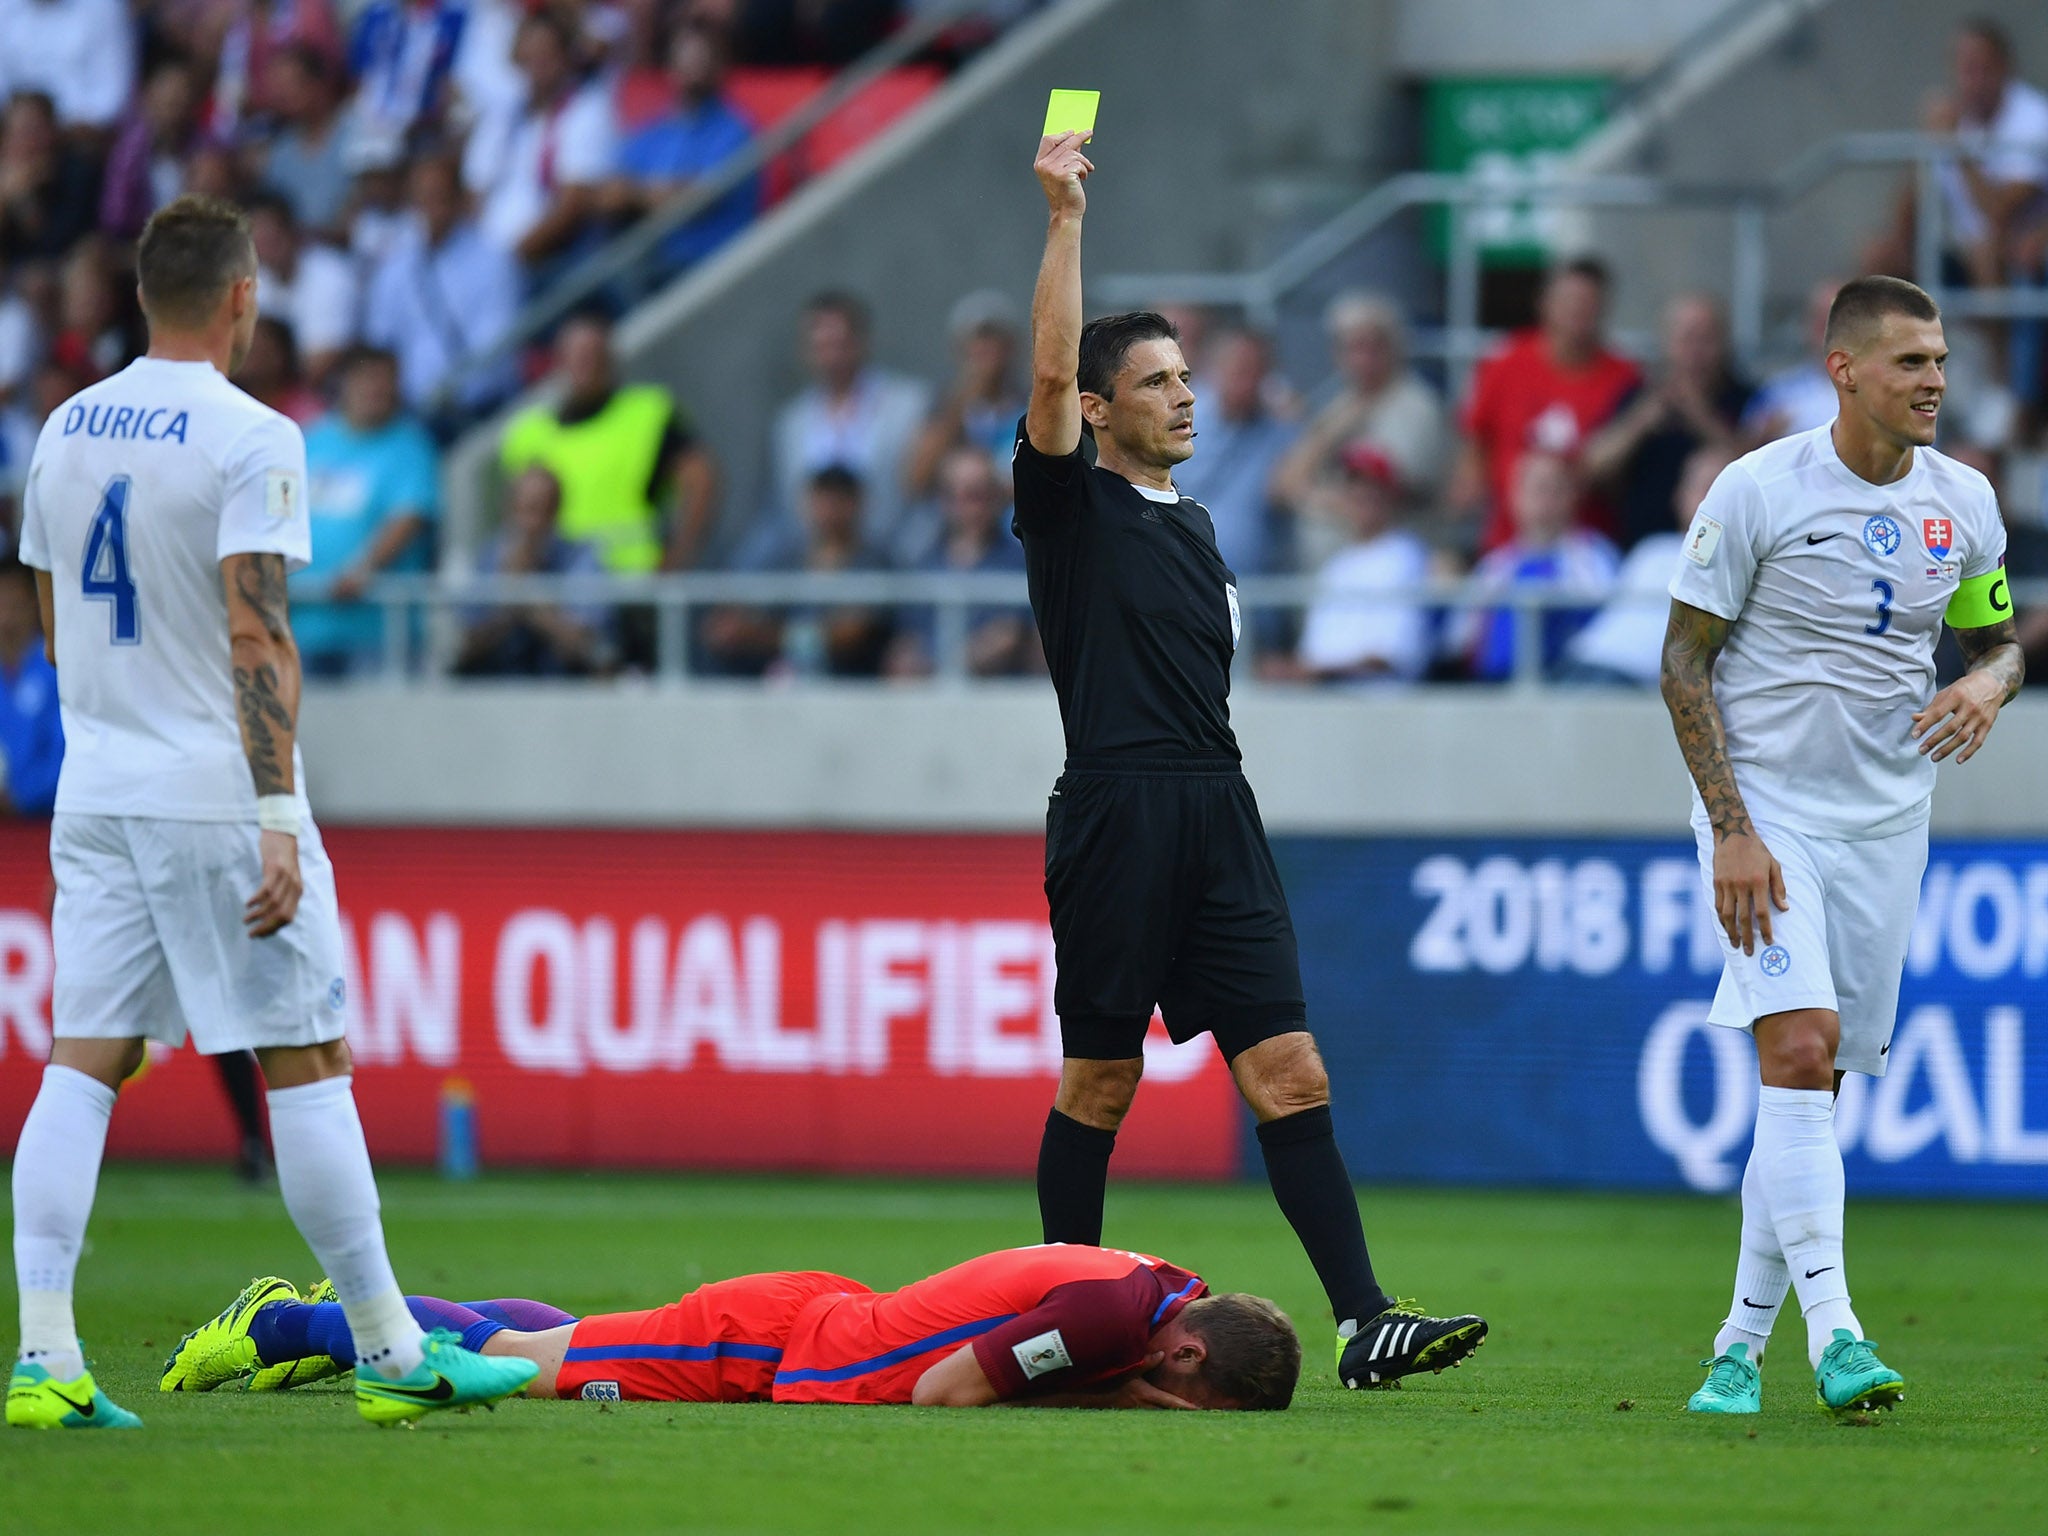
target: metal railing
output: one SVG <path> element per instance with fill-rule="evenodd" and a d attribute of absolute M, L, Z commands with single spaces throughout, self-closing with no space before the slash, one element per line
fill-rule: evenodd
<path fill-rule="evenodd" d="M 1410 346 L 1416 356 L 1443 360 L 1454 393 L 1463 394 L 1472 367 L 1499 338 L 1479 323 L 1483 249 L 1480 224 L 1489 214 L 1519 206 L 1649 212 L 1720 211 L 1730 218 L 1730 320 L 1736 351 L 1748 363 L 1763 353 L 1770 261 L 1767 217 L 1792 205 L 1843 171 L 1889 166 L 1910 167 L 1916 182 L 1916 279 L 1952 316 L 1976 318 L 2048 318 L 2048 286 L 1957 290 L 1944 285 L 1941 268 L 1948 230 L 1940 170 L 1965 152 L 1957 137 L 1900 132 L 1850 134 L 1819 142 L 1763 181 L 1752 183 L 1685 182 L 1648 175 L 1579 175 L 1550 171 L 1477 177 L 1449 172 L 1409 172 L 1385 181 L 1262 268 L 1240 273 L 1109 274 L 1091 281 L 1092 296 L 1113 308 L 1161 301 L 1237 309 L 1263 329 L 1277 325 L 1283 304 L 1356 246 L 1405 213 L 1440 207 L 1448 220 L 1442 327 L 1415 327 Z"/>
<path fill-rule="evenodd" d="M 496 607 L 530 605 L 651 610 L 654 616 L 653 674 L 664 683 L 681 685 L 701 676 L 694 635 L 696 616 L 718 608 L 780 611 L 859 608 L 933 611 L 935 679 L 955 684 L 968 681 L 967 644 L 975 609 L 1029 609 L 1025 579 L 1020 574 L 963 572 L 690 572 L 647 576 L 559 575 L 381 576 L 362 600 L 382 615 L 380 675 L 389 682 L 422 680 L 449 672 L 468 620 Z M 1560 587 L 1497 588 L 1473 579 L 1436 582 L 1408 589 L 1328 591 L 1312 576 L 1247 576 L 1237 584 L 1244 636 L 1238 648 L 1238 677 L 1249 678 L 1267 614 L 1297 617 L 1314 607 L 1389 606 L 1443 616 L 1504 611 L 1514 620 L 1513 684 L 1527 689 L 1545 684 L 1544 618 L 1554 611 L 1586 612 L 1617 603 L 1663 613 L 1669 599 Z M 2048 606 L 2048 577 L 2013 582 L 2014 600 L 2023 606 Z M 294 604 L 302 608 L 323 596 L 314 584 L 294 584 Z"/>

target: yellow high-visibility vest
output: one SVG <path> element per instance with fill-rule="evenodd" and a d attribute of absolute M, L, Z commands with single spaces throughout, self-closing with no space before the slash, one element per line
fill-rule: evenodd
<path fill-rule="evenodd" d="M 661 562 L 660 517 L 648 494 L 673 406 L 668 393 L 657 385 L 631 385 L 618 388 L 600 412 L 565 426 L 551 408 L 537 406 L 516 417 L 503 440 L 502 461 L 508 476 L 537 463 L 550 470 L 561 483 L 560 537 L 593 545 L 605 570 L 621 573 L 654 571 Z"/>

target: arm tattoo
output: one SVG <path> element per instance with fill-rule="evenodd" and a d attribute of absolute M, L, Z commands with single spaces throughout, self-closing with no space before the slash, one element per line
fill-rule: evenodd
<path fill-rule="evenodd" d="M 1663 651 L 1661 687 L 1686 765 L 1701 795 L 1717 844 L 1734 835 L 1753 835 L 1753 828 L 1728 760 L 1723 722 L 1713 695 L 1713 664 L 1728 638 L 1730 621 L 1674 600 L 1671 609 Z"/>
<path fill-rule="evenodd" d="M 231 642 L 235 660 L 232 673 L 236 710 L 257 796 L 293 792 L 295 724 L 298 683 L 296 656 L 289 624 L 285 561 L 275 553 L 249 553 L 233 558 L 231 603 L 246 611 L 263 633 L 259 636 L 245 630 Z"/>
<path fill-rule="evenodd" d="M 280 695 L 278 670 L 268 662 L 253 667 L 237 666 L 233 673 L 237 709 L 257 796 L 292 793 L 291 748 L 295 732 L 294 715 Z"/>
<path fill-rule="evenodd" d="M 236 594 L 258 617 L 273 641 L 281 641 L 289 637 L 287 586 L 284 558 L 277 554 L 257 553 L 245 556 L 237 564 L 235 576 Z"/>
<path fill-rule="evenodd" d="M 2019 642 L 2016 619 L 2008 617 L 1991 626 L 1955 629 L 1956 639 L 1971 672 L 1989 672 L 2004 685 L 2003 702 L 2009 702 L 2019 691 L 2025 676 L 2025 656 Z"/>

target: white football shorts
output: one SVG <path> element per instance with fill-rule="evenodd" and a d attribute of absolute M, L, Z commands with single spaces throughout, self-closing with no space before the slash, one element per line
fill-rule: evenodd
<path fill-rule="evenodd" d="M 203 822 L 61 813 L 53 819 L 51 853 L 57 891 L 52 927 L 55 966 L 52 1031 L 60 1038 L 150 1038 L 176 1047 L 188 1036 L 205 1055 L 271 1046 L 305 1046 L 341 1038 L 344 1028 L 343 956 L 334 876 L 316 827 L 307 819 L 298 838 L 303 892 L 294 920 L 270 938 L 251 939 L 242 920 L 244 905 L 260 884 L 259 828 L 253 823 Z"/>
<path fill-rule="evenodd" d="M 1756 942 L 1754 955 L 1731 945 L 1717 918 L 1714 925 L 1724 954 L 1724 969 L 1708 1019 L 1713 1024 L 1752 1030 L 1757 1018 L 1797 1009 L 1818 1008 L 1836 1011 L 1841 1022 L 1836 1069 L 1883 1077 L 1896 1018 L 1900 985 L 1928 856 L 1926 825 L 1884 838 L 1851 841 L 1817 838 L 1758 821 L 1756 830 L 1782 868 L 1790 910 L 1772 913 L 1773 943 Z M 1693 821 L 1702 873 L 1711 907 L 1713 840 L 1703 817 Z"/>

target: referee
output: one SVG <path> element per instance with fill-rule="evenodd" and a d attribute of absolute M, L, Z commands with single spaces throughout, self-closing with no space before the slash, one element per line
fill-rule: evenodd
<path fill-rule="evenodd" d="M 1241 628 L 1234 577 L 1219 553 L 1208 511 L 1173 488 L 1172 468 L 1193 454 L 1193 395 L 1174 327 L 1157 313 L 1120 314 L 1082 324 L 1080 241 L 1089 172 L 1081 132 L 1043 138 L 1034 167 L 1051 212 L 1033 303 L 1033 389 L 1013 454 L 1016 529 L 1026 553 L 1031 602 L 1059 700 L 1068 756 L 1048 808 L 1045 882 L 1056 951 L 1064 1068 L 1039 1155 L 1038 1186 L 1045 1241 L 1100 1244 L 1108 1160 L 1142 1074 L 1142 1044 L 1156 1003 L 1176 1042 L 1211 1032 L 1251 1109 L 1273 1191 L 1325 1287 L 1338 1325 L 1337 1372 L 1347 1387 L 1367 1387 L 1459 1363 L 1482 1343 L 1488 1325 L 1475 1315 L 1439 1319 L 1392 1300 L 1373 1275 L 1355 1198 L 1333 1131 L 1326 1072 L 1307 1028 L 1292 921 L 1228 719 L 1229 669 Z"/>

